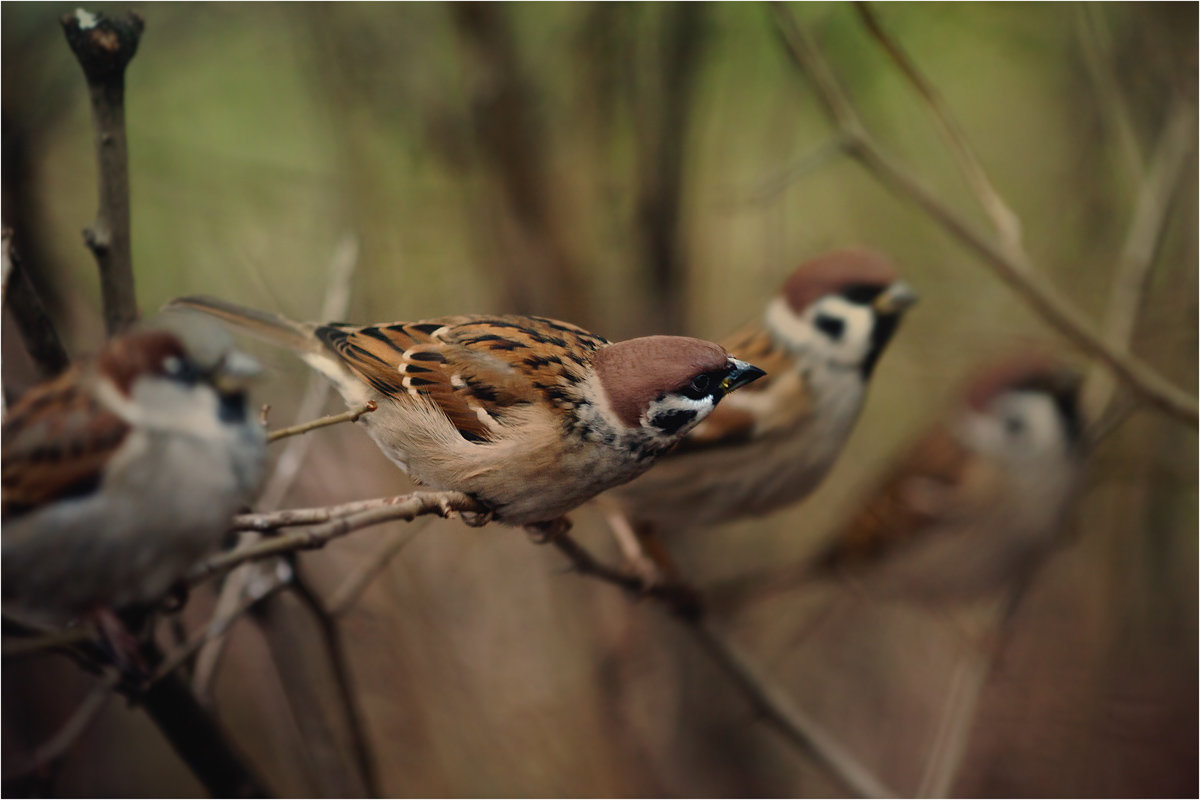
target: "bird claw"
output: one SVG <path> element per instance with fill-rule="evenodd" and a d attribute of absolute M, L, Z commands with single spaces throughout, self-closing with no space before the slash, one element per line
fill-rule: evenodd
<path fill-rule="evenodd" d="M 460 518 L 467 526 L 476 528 L 484 526 L 491 522 L 494 516 L 494 511 L 488 510 L 484 512 L 462 511 L 458 512 Z M 448 517 L 454 512 L 444 500 L 442 505 L 443 517 Z"/>
<path fill-rule="evenodd" d="M 527 524 L 525 530 L 534 544 L 545 544 L 560 536 L 569 532 L 572 527 L 572 521 L 567 517 L 563 516 L 549 521 Z"/>

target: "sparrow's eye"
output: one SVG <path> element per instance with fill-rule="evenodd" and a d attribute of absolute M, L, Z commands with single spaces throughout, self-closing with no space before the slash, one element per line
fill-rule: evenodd
<path fill-rule="evenodd" d="M 175 356 L 168 356 L 163 360 L 161 368 L 169 378 L 187 384 L 195 383 L 200 377 L 199 373 L 190 362 L 185 359 Z"/>
<path fill-rule="evenodd" d="M 683 390 L 683 394 L 692 399 L 699 399 L 708 395 L 710 392 L 713 380 L 711 375 L 707 373 L 703 373 L 694 377 L 687 387 Z"/>
<path fill-rule="evenodd" d="M 831 338 L 836 340 L 841 338 L 845 328 L 845 323 L 842 319 L 823 314 L 819 314 L 816 319 L 815 323 L 817 328 L 826 334 Z"/>
<path fill-rule="evenodd" d="M 1007 416 L 1004 421 L 1006 433 L 1011 437 L 1017 437 L 1022 433 L 1025 427 L 1025 423 L 1020 417 L 1014 416 Z"/>
<path fill-rule="evenodd" d="M 852 285 L 842 290 L 841 295 L 846 299 L 852 302 L 863 305 L 868 305 L 873 302 L 878 295 L 882 292 L 884 287 L 876 285 Z"/>

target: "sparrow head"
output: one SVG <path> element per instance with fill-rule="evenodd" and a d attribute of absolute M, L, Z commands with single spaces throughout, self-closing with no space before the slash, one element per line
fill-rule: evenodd
<path fill-rule="evenodd" d="M 97 357 L 97 368 L 126 398 L 146 397 L 148 392 L 158 394 L 152 387 L 169 387 L 171 393 L 203 386 L 211 389 L 218 398 L 218 415 L 223 422 L 242 421 L 246 415 L 246 400 L 249 381 L 260 374 L 261 368 L 253 358 L 234 349 L 232 337 L 219 325 L 194 313 L 173 313 L 160 316 L 152 325 L 109 342 Z M 163 403 L 173 402 L 164 395 Z"/>
<path fill-rule="evenodd" d="M 992 363 L 979 372 L 967 386 L 958 432 L 965 444 L 981 454 L 1015 466 L 1052 459 L 1057 460 L 1078 455 L 1082 446 L 1082 426 L 1078 394 L 1081 381 L 1076 373 L 1057 361 L 1044 355 L 1021 354 Z"/>
<path fill-rule="evenodd" d="M 687 337 L 658 335 L 628 340 L 607 346 L 597 352 L 593 360 L 594 372 L 617 420 L 627 428 L 642 429 L 651 441 L 663 447 L 671 446 L 712 412 L 724 395 L 763 376 L 762 370 L 729 355 L 723 347 L 710 342 Z"/>
<path fill-rule="evenodd" d="M 864 378 L 869 377 L 879 357 L 897 329 L 902 313 L 917 302 L 917 294 L 899 278 L 894 266 L 886 256 L 873 250 L 859 247 L 832 251 L 805 262 L 786 280 L 779 295 L 767 308 L 766 324 L 776 338 L 791 351 L 820 359 L 836 367 L 860 370 Z"/>

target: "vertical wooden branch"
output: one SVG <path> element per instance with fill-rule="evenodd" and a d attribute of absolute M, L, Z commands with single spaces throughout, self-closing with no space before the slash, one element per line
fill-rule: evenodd
<path fill-rule="evenodd" d="M 99 206 L 95 222 L 84 230 L 84 239 L 99 265 L 106 328 L 110 336 L 122 332 L 137 320 L 138 312 L 132 268 L 130 221 L 130 200 L 124 104 L 124 76 L 127 65 L 135 55 L 144 25 L 143 20 L 132 12 L 120 18 L 111 18 L 78 9 L 60 19 L 66 38 L 85 74 L 92 110 L 99 177 Z"/>
<path fill-rule="evenodd" d="M 24 343 L 42 378 L 47 379 L 56 375 L 68 366 L 69 359 L 65 349 L 39 295 L 36 291 L 12 242 L 12 232 L 6 229 L 3 235 L 3 264 L 4 286 L 3 300 L 11 310 Z"/>
<path fill-rule="evenodd" d="M 658 311 L 657 325 L 662 332 L 679 333 L 685 329 L 684 287 L 687 282 L 684 244 L 680 229 L 684 176 L 684 161 L 691 101 L 700 65 L 698 55 L 702 44 L 705 8 L 702 4 L 670 3 L 663 5 L 661 57 L 649 72 L 653 88 L 637 115 L 641 122 L 638 196 L 636 213 L 646 276 L 654 306 Z"/>

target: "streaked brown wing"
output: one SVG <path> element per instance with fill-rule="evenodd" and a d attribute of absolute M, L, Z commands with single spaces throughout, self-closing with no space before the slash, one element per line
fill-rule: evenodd
<path fill-rule="evenodd" d="M 817 572 L 850 568 L 879 560 L 920 535 L 940 513 L 949 510 L 938 503 L 958 496 L 965 477 L 969 456 L 944 428 L 938 427 L 918 443 L 895 469 L 881 488 L 839 532 L 833 542 L 812 564 Z"/>
<path fill-rule="evenodd" d="M 47 503 L 90 492 L 99 484 L 106 464 L 131 430 L 129 425 L 110 411 L 103 408 L 83 386 L 80 372 L 74 368 L 55 380 L 34 388 L 13 406 L 3 424 L 2 441 L 2 512 L 5 517 L 22 513 Z"/>
<path fill-rule="evenodd" d="M 569 402 L 560 385 L 584 379 L 591 353 L 608 342 L 576 326 L 544 318 L 511 316 L 493 317 L 455 316 L 408 323 L 357 327 L 320 326 L 315 333 L 368 383 L 387 397 L 423 396 L 433 401 L 466 439 L 485 440 L 491 437 L 507 409 L 530 403 L 529 384 L 541 387 L 551 402 Z"/>

